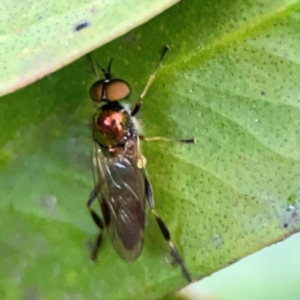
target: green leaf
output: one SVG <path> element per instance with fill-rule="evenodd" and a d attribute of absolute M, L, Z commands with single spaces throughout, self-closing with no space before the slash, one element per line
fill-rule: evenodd
<path fill-rule="evenodd" d="M 298 206 L 300 197 L 299 106 L 299 35 L 300 3 L 296 1 L 257 1 L 253 2 L 203 1 L 190 0 L 182 2 L 154 20 L 97 50 L 93 55 L 101 66 L 106 66 L 110 58 L 114 58 L 113 73 L 131 84 L 133 92 L 129 103 L 133 105 L 155 66 L 164 44 L 169 43 L 172 49 L 167 55 L 147 96 L 139 116 L 146 136 L 163 136 L 177 138 L 198 137 L 197 145 L 160 142 L 145 142 L 142 146 L 155 196 L 157 210 L 170 228 L 173 238 L 194 278 L 201 278 L 261 248 L 276 242 L 299 230 Z M 0 247 L 4 258 L 1 264 L 3 298 L 16 299 L 25 297 L 91 299 L 157 299 L 169 291 L 177 290 L 186 284 L 178 266 L 171 264 L 167 246 L 152 216 L 147 214 L 147 221 L 144 250 L 138 260 L 129 265 L 116 256 L 108 238 L 104 242 L 97 265 L 89 261 L 89 243 L 95 239 L 97 231 L 88 214 L 85 203 L 93 185 L 90 163 L 91 140 L 88 125 L 93 109 L 88 98 L 88 88 L 95 79 L 88 57 L 84 57 L 69 66 L 24 89 L 2 98 L 0 102 L 1 148 L 0 202 L 2 235 Z"/>
<path fill-rule="evenodd" d="M 1 59 L 0 66 L 0 95 L 6 94 L 29 84 L 55 71 L 96 48 L 116 38 L 150 19 L 180 0 L 152 0 L 100 1 L 96 0 L 82 1 L 70 1 L 66 0 L 54 1 L 35 1 L 25 0 L 20 4 L 13 1 L 3 0 L 0 5 L 0 18 L 1 22 L 0 37 L 0 55 Z"/>

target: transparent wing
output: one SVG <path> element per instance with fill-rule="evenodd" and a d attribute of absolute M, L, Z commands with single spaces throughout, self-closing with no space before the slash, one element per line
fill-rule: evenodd
<path fill-rule="evenodd" d="M 132 138 L 127 141 L 124 148 L 114 157 L 106 157 L 97 143 L 94 143 L 94 164 L 96 168 L 96 181 L 98 181 L 99 191 L 98 196 L 101 206 L 103 216 L 113 245 L 117 253 L 126 261 L 133 261 L 138 257 L 142 249 L 145 218 L 145 173 L 143 159 L 140 151 L 138 138 Z"/>

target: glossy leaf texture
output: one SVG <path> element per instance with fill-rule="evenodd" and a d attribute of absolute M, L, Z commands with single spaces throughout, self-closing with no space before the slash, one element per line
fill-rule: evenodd
<path fill-rule="evenodd" d="M 139 118 L 146 136 L 161 136 L 177 138 L 198 137 L 197 145 L 162 142 L 144 142 L 142 148 L 147 160 L 148 173 L 153 186 L 157 209 L 169 227 L 173 238 L 195 280 L 206 276 L 261 248 L 281 240 L 299 230 L 300 167 L 299 56 L 300 1 L 233 1 L 206 1 L 191 0 L 182 2 L 150 22 L 95 51 L 94 56 L 101 66 L 106 66 L 110 58 L 114 58 L 112 69 L 114 75 L 130 83 L 133 91 L 129 103 L 133 105 L 155 66 L 164 44 L 169 44 L 172 49 L 167 55 L 145 100 Z M 63 298 L 74 299 L 160 299 L 167 292 L 178 289 L 186 284 L 179 267 L 172 263 L 167 246 L 152 216 L 148 212 L 144 248 L 138 260 L 132 264 L 127 264 L 117 257 L 109 240 L 105 239 L 97 265 L 89 261 L 89 249 L 96 236 L 97 231 L 86 209 L 86 201 L 93 186 L 90 158 L 92 146 L 88 124 L 93 108 L 88 98 L 88 88 L 95 79 L 89 59 L 83 56 L 80 60 L 34 84 L 5 97 L 0 100 L 1 150 L 0 201 L 1 215 L 1 280 L 2 297 L 10 299 L 39 297 L 45 299 Z"/>

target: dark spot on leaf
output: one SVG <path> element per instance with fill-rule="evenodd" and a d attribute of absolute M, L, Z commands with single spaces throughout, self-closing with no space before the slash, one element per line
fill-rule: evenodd
<path fill-rule="evenodd" d="M 263 91 L 261 91 L 261 95 L 264 96 L 265 94 L 265 92 Z"/>
<path fill-rule="evenodd" d="M 81 22 L 75 25 L 74 27 L 74 31 L 79 31 L 90 26 L 90 23 L 87 21 L 83 21 L 85 22 Z"/>
<path fill-rule="evenodd" d="M 286 223 L 284 223 L 284 228 L 288 228 L 288 224 Z"/>

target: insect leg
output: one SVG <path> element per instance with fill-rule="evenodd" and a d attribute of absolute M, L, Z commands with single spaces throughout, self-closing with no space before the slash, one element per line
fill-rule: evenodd
<path fill-rule="evenodd" d="M 171 235 L 166 225 L 160 216 L 156 211 L 154 208 L 154 200 L 151 185 L 146 175 L 145 179 L 146 193 L 146 197 L 151 210 L 151 213 L 155 216 L 156 220 L 165 239 L 168 242 L 170 249 L 171 254 L 179 265 L 180 265 L 182 272 L 186 279 L 190 282 L 192 282 L 192 278 L 187 269 L 180 254 L 171 238 Z"/>
<path fill-rule="evenodd" d="M 158 136 L 156 137 L 148 137 L 148 138 L 142 135 L 139 135 L 139 139 L 143 141 L 164 141 L 173 142 L 190 143 L 197 143 L 197 141 L 195 137 L 188 139 L 172 139 Z"/>
<path fill-rule="evenodd" d="M 163 59 L 165 54 L 170 48 L 167 44 L 164 48 L 164 49 L 160 58 L 154 71 L 150 76 L 146 85 L 143 91 L 139 97 L 133 110 L 131 113 L 131 116 L 133 116 L 138 113 L 142 104 L 142 101 L 145 96 L 147 93 L 151 85 L 155 78 L 157 72 L 159 68 L 160 64 Z"/>
<path fill-rule="evenodd" d="M 98 187 L 96 186 L 91 193 L 88 200 L 87 205 L 88 208 L 92 218 L 94 222 L 99 229 L 99 233 L 93 250 L 91 255 L 91 259 L 95 261 L 97 260 L 97 257 L 99 249 L 102 243 L 103 232 L 104 228 L 103 222 L 99 216 L 94 210 L 91 206 L 95 199 L 96 199 L 98 192 Z"/>

